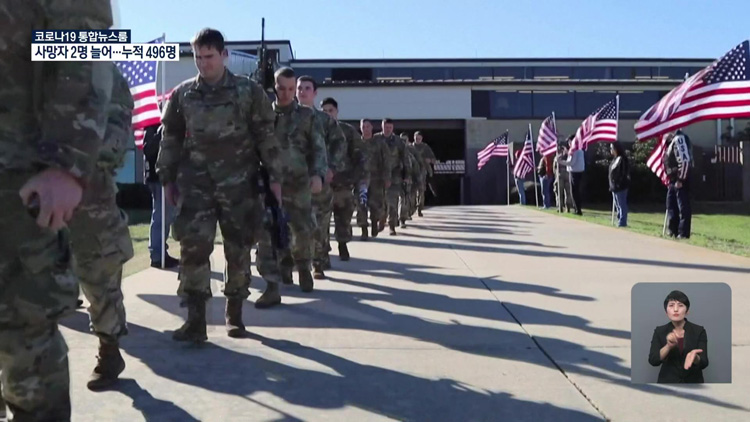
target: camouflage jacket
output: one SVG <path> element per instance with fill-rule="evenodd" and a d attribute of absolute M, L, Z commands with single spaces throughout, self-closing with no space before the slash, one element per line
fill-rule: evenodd
<path fill-rule="evenodd" d="M 123 167 L 126 152 L 135 142 L 132 127 L 132 114 L 134 106 L 134 102 L 127 82 L 117 67 L 112 64 L 114 82 L 112 90 L 111 101 L 108 108 L 108 121 L 103 143 L 97 162 L 98 167 L 110 172 L 114 175 L 116 170 Z"/>
<path fill-rule="evenodd" d="M 388 148 L 391 165 L 391 172 L 390 179 L 392 184 L 398 184 L 406 177 L 410 177 L 411 171 L 411 167 L 404 141 L 395 134 L 391 134 L 391 136 L 387 137 L 381 132 L 374 135 L 374 138 L 382 140 Z"/>
<path fill-rule="evenodd" d="M 316 175 L 324 179 L 328 169 L 326 145 L 323 136 L 323 130 L 311 109 L 294 102 L 291 104 L 283 107 L 273 103 L 273 109 L 276 115 L 275 132 L 276 140 L 282 150 L 282 169 L 289 183 L 307 183 L 310 176 Z"/>
<path fill-rule="evenodd" d="M 215 86 L 209 85 L 198 75 L 179 84 L 173 91 L 164 108 L 162 118 L 163 136 L 156 165 L 157 174 L 163 184 L 176 181 L 178 172 L 185 174 L 206 174 L 214 181 L 245 177 L 249 178 L 257 172 L 261 164 L 268 170 L 270 182 L 283 182 L 283 176 L 280 147 L 274 135 L 275 114 L 268 97 L 261 87 L 247 76 L 238 76 L 225 69 L 225 74 Z"/>
<path fill-rule="evenodd" d="M 335 175 L 331 185 L 339 187 L 349 187 L 358 185 L 361 183 L 368 183 L 369 177 L 367 166 L 367 160 L 364 143 L 360 134 L 352 125 L 342 122 L 338 122 L 344 134 L 347 144 L 347 160 L 348 166 L 346 170 Z"/>
<path fill-rule="evenodd" d="M 328 157 L 328 167 L 335 173 L 344 172 L 347 166 L 346 145 L 346 138 L 338 123 L 326 113 L 318 109 L 312 108 L 315 112 L 315 116 L 323 130 Z"/>
<path fill-rule="evenodd" d="M 0 171 L 12 169 L 26 171 L 52 167 L 68 171 L 85 182 L 94 170 L 103 139 L 107 121 L 107 108 L 112 90 L 112 64 L 102 61 L 78 62 L 51 62 L 31 61 L 31 29 L 103 30 L 112 26 L 112 14 L 109 0 L 3 0 L 0 4 L 0 14 L 3 23 L 0 27 L 0 135 Z"/>
<path fill-rule="evenodd" d="M 367 172 L 369 176 L 369 181 L 384 182 L 390 180 L 391 170 L 391 158 L 389 149 L 382 138 L 373 137 L 367 140 L 363 139 L 364 148 L 367 166 Z"/>
<path fill-rule="evenodd" d="M 422 174 L 424 175 L 428 174 L 432 177 L 432 165 L 427 161 L 430 160 L 437 161 L 436 157 L 433 151 L 429 145 L 423 142 L 417 143 L 415 142 L 413 145 L 416 149 L 420 156 L 422 160 Z"/>
<path fill-rule="evenodd" d="M 413 182 L 421 178 L 423 170 L 424 163 L 422 158 L 418 150 L 410 143 L 406 143 L 406 150 L 409 155 L 411 170 L 408 174 Z"/>

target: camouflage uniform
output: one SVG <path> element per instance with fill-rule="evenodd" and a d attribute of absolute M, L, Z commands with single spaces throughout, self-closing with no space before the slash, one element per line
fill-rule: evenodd
<path fill-rule="evenodd" d="M 330 267 L 330 260 L 328 252 L 330 251 L 330 223 L 333 205 L 333 191 L 329 183 L 324 183 L 322 192 L 312 195 L 313 210 L 316 224 L 314 239 L 313 266 L 320 266 L 325 269 Z M 327 153 L 328 168 L 335 174 L 346 170 L 346 140 L 343 132 L 337 122 L 325 112 L 315 109 L 316 118 L 323 130 Z"/>
<path fill-rule="evenodd" d="M 405 222 L 406 220 L 411 219 L 411 217 L 416 210 L 416 193 L 419 177 L 421 176 L 422 166 L 422 161 L 421 157 L 413 146 L 413 144 L 406 142 L 406 151 L 409 157 L 410 167 L 411 170 L 408 175 L 409 180 L 402 183 L 403 188 L 400 212 L 401 227 L 406 227 Z"/>
<path fill-rule="evenodd" d="M 379 138 L 386 143 L 390 155 L 391 171 L 390 177 L 391 185 L 386 194 L 387 198 L 388 215 L 387 216 L 392 236 L 396 233 L 394 228 L 398 225 L 399 217 L 399 200 L 402 190 L 402 181 L 411 174 L 411 166 L 405 144 L 401 138 L 394 134 L 386 138 L 382 132 L 375 135 L 375 138 Z M 382 222 L 386 217 L 382 217 Z"/>
<path fill-rule="evenodd" d="M 51 1 L 29 0 L 5 0 L 0 5 L 0 45 L 3 52 L 0 58 L 0 103 L 4 105 L 0 114 L 0 203 L 4 204 L 0 218 L 0 376 L 4 397 L 16 420 L 70 421 L 69 375 L 66 343 L 58 329 L 58 320 L 75 311 L 79 290 L 73 271 L 68 228 L 56 233 L 38 226 L 19 197 L 19 190 L 31 177 L 48 168 L 62 169 L 80 179 L 85 187 L 94 170 L 97 154 L 101 147 L 106 125 L 106 109 L 112 87 L 111 63 L 102 62 L 32 62 L 30 29 L 47 29 L 103 30 L 111 26 L 112 16 L 109 1 L 99 0 Z"/>
<path fill-rule="evenodd" d="M 432 165 L 427 161 L 430 160 L 436 161 L 436 157 L 433 151 L 429 145 L 423 142 L 416 143 L 415 141 L 414 146 L 420 155 L 422 160 L 423 167 L 422 168 L 421 174 L 417 183 L 417 209 L 418 210 L 420 217 L 424 207 L 425 194 L 427 187 L 427 178 L 433 176 L 433 172 Z"/>
<path fill-rule="evenodd" d="M 560 154 L 557 153 L 553 161 L 553 167 L 555 175 L 554 190 L 555 194 L 555 198 L 558 208 L 558 212 L 562 213 L 563 211 L 568 212 L 574 208 L 570 180 L 570 176 L 566 166 L 560 164 L 559 166 Z"/>
<path fill-rule="evenodd" d="M 254 244 L 262 209 L 257 189 L 253 182 L 261 164 L 268 170 L 270 182 L 282 182 L 280 149 L 273 132 L 275 116 L 270 101 L 262 88 L 248 77 L 235 75 L 226 69 L 222 79 L 214 86 L 209 85 L 198 75 L 179 84 L 165 105 L 162 118 L 163 137 L 156 166 L 162 184 L 175 183 L 179 193 L 172 236 L 181 243 L 179 294 L 187 295 L 188 321 L 174 335 L 175 340 L 206 341 L 205 301 L 212 295 L 210 286 L 211 274 L 209 259 L 214 247 L 217 220 L 221 230 L 227 264 L 224 275 L 225 285 L 227 327 L 229 336 L 245 331 L 241 321 L 242 302 L 249 296 L 249 247 Z"/>
<path fill-rule="evenodd" d="M 331 184 L 334 194 L 333 209 L 335 228 L 335 238 L 339 245 L 340 257 L 344 260 L 348 259 L 348 251 L 345 246 L 352 238 L 352 228 L 351 221 L 357 201 L 354 194 L 355 190 L 359 193 L 361 188 L 366 188 L 368 176 L 363 142 L 360 133 L 348 123 L 338 122 L 345 136 L 347 144 L 346 152 L 348 165 L 346 170 L 335 175 Z"/>
<path fill-rule="evenodd" d="M 282 206 L 288 214 L 291 237 L 290 248 L 280 251 L 275 258 L 270 236 L 266 230 L 262 231 L 259 238 L 257 266 L 260 274 L 266 281 L 275 285 L 269 287 L 275 290 L 279 281 L 292 283 L 292 272 L 295 265 L 300 273 L 300 286 L 311 283 L 312 279 L 304 280 L 304 277 L 311 277 L 310 270 L 313 253 L 314 226 L 310 177 L 317 176 L 324 178 L 328 169 L 326 149 L 322 129 L 311 108 L 293 102 L 287 106 L 272 105 L 276 115 L 275 133 L 276 141 L 281 146 L 282 168 L 285 176 L 282 188 Z M 266 298 L 259 305 L 256 301 L 256 306 L 265 307 Z"/>
<path fill-rule="evenodd" d="M 386 201 L 385 202 L 386 193 L 385 182 L 390 179 L 391 169 L 391 158 L 388 148 L 382 138 L 373 137 L 367 140 L 363 139 L 364 149 L 367 164 L 366 168 L 369 176 L 367 205 L 358 204 L 357 223 L 362 229 L 363 233 L 363 238 L 367 238 L 368 218 L 368 208 L 370 215 L 370 219 L 372 227 L 372 236 L 376 237 L 379 231 L 378 224 L 385 215 Z"/>
<path fill-rule="evenodd" d="M 89 309 L 92 330 L 100 339 L 99 357 L 100 363 L 88 387 L 97 389 L 115 380 L 125 366 L 117 346 L 120 336 L 127 334 L 126 316 L 121 288 L 123 264 L 133 257 L 134 253 L 126 215 L 117 207 L 115 178 L 116 170 L 124 166 L 124 157 L 128 147 L 135 143 L 131 126 L 134 103 L 127 82 L 117 68 L 113 64 L 114 81 L 107 128 L 105 135 L 104 146 L 100 152 L 97 164 L 81 203 L 69 225 L 71 232 L 71 246 L 82 291 L 91 305 Z"/>

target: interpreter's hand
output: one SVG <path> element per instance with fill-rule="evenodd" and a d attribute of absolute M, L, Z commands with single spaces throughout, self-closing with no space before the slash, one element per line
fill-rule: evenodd
<path fill-rule="evenodd" d="M 179 191 L 175 183 L 168 183 L 164 186 L 165 192 L 165 198 L 172 206 L 176 206 L 179 200 Z"/>
<path fill-rule="evenodd" d="M 673 331 L 668 334 L 666 338 L 667 342 L 667 344 L 670 348 L 674 348 L 678 343 L 678 338 L 675 332 Z"/>
<path fill-rule="evenodd" d="M 310 184 L 311 188 L 311 192 L 314 194 L 320 193 L 322 190 L 323 182 L 320 176 L 312 176 Z"/>
<path fill-rule="evenodd" d="M 281 184 L 278 182 L 271 182 L 269 186 L 270 189 L 276 198 L 279 205 L 282 203 L 282 191 Z"/>
<path fill-rule="evenodd" d="M 325 177 L 325 182 L 326 184 L 330 184 L 333 179 L 334 175 L 334 172 L 330 169 L 328 169 L 328 170 Z"/>
<path fill-rule="evenodd" d="M 54 231 L 62 229 L 72 218 L 75 210 L 82 198 L 83 189 L 81 185 L 71 173 L 57 168 L 49 168 L 30 178 L 18 192 L 25 207 L 33 206 L 32 198 L 37 197 L 39 210 L 36 222 L 42 228 L 48 228 Z"/>
<path fill-rule="evenodd" d="M 685 370 L 689 370 L 693 364 L 697 363 L 700 359 L 699 355 L 697 354 L 703 352 L 703 350 L 701 349 L 694 349 L 687 354 L 685 361 L 684 368 Z"/>

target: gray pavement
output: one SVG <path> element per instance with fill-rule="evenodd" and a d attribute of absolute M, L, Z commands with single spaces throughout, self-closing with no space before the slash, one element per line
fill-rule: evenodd
<path fill-rule="evenodd" d="M 393 238 L 384 233 L 374 241 L 351 243 L 352 261 L 338 261 L 335 241 L 329 280 L 316 281 L 316 291 L 306 295 L 296 286 L 283 288 L 283 305 L 269 310 L 257 310 L 251 305 L 265 285 L 256 277 L 243 316 L 251 334 L 247 339 L 229 339 L 225 334 L 221 291 L 222 251 L 218 247 L 213 256 L 217 278 L 209 310 L 209 343 L 199 347 L 172 342 L 170 332 L 181 325 L 185 312 L 176 296 L 176 273 L 150 269 L 127 278 L 124 285 L 130 332 L 122 344 L 127 367 L 117 390 L 92 394 L 84 387 L 95 360 L 96 338 L 88 332 L 88 317 L 84 311 L 65 321 L 63 331 L 70 348 L 74 421 L 596 421 L 750 421 L 750 365 L 746 359 L 750 340 L 750 311 L 742 305 L 750 301 L 750 260 L 660 239 L 625 232 L 517 207 L 434 207 Z M 732 351 L 733 383 L 681 387 L 630 384 L 630 292 L 634 283 L 659 281 L 722 282 L 731 285 L 733 297 Z"/>

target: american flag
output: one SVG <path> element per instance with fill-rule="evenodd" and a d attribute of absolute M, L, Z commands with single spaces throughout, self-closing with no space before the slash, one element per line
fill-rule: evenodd
<path fill-rule="evenodd" d="M 709 66 L 696 73 L 670 92 L 645 112 L 635 126 L 636 136 L 641 141 L 649 139 L 703 120 L 744 117 L 750 116 L 750 73 L 747 65 L 750 60 L 750 43 L 746 40 Z"/>
<path fill-rule="evenodd" d="M 668 178 L 664 167 L 663 158 L 667 145 L 667 139 L 670 134 L 664 134 L 661 139 L 652 152 L 647 161 L 647 165 L 656 176 L 659 177 L 662 182 L 666 187 L 669 183 Z"/>
<path fill-rule="evenodd" d="M 503 157 L 503 156 L 508 157 L 508 141 L 509 131 L 506 131 L 505 133 L 491 142 L 482 150 L 477 153 L 478 165 L 478 171 L 494 156 Z"/>
<path fill-rule="evenodd" d="M 619 95 L 586 118 L 576 132 L 570 149 L 573 150 L 581 149 L 586 150 L 589 144 L 602 141 L 607 142 L 613 142 L 617 141 L 619 105 Z"/>
<path fill-rule="evenodd" d="M 146 128 L 150 126 L 160 124 L 160 112 L 157 101 L 156 81 L 157 69 L 157 61 L 116 61 L 115 63 L 128 82 L 134 103 L 134 107 L 132 119 L 132 125 L 135 137 L 135 143 L 138 148 L 143 148 L 143 140 Z M 149 43 L 164 43 L 164 37 L 161 37 Z"/>
<path fill-rule="evenodd" d="M 532 171 L 534 167 L 533 162 L 533 144 L 531 132 L 529 129 L 527 132 L 523 148 L 520 156 L 515 166 L 514 171 L 514 176 L 520 179 L 524 179 L 530 171 Z"/>
<path fill-rule="evenodd" d="M 546 157 L 546 156 L 556 153 L 557 145 L 557 136 L 556 125 L 554 115 L 552 115 L 545 119 L 542 123 L 539 133 L 536 150 Z"/>

